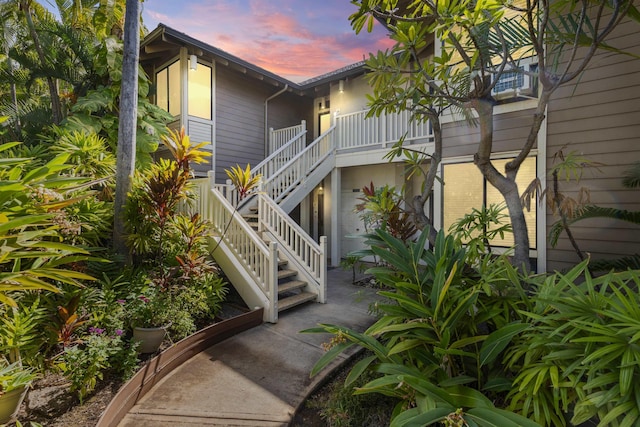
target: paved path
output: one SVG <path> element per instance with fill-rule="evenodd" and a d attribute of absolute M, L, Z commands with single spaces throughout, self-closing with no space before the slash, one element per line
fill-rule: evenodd
<path fill-rule="evenodd" d="M 312 379 L 309 375 L 312 367 L 324 352 L 320 345 L 331 337 L 325 334 L 299 334 L 301 330 L 313 327 L 320 323 L 331 323 L 363 331 L 375 320 L 368 312 L 369 303 L 375 300 L 375 290 L 351 285 L 351 272 L 334 269 L 328 271 L 328 304 L 307 304 L 281 313 L 278 324 L 265 324 L 242 333 L 211 347 L 195 356 L 161 380 L 124 418 L 118 427 L 185 426 L 286 426 L 291 421 L 295 411 L 317 385 L 338 363 Z M 340 362 L 345 362 L 348 356 L 342 356 Z"/>

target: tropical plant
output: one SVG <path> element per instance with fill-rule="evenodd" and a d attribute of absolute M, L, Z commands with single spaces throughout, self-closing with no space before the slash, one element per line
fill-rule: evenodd
<path fill-rule="evenodd" d="M 23 364 L 23 360 L 26 362 L 33 362 L 41 350 L 45 341 L 43 334 L 43 327 L 47 320 L 46 312 L 40 303 L 40 298 L 36 298 L 31 304 L 25 304 L 23 300 L 18 300 L 22 303 L 16 307 L 2 306 L 3 311 L 0 320 L 0 352 L 7 355 L 9 362 Z"/>
<path fill-rule="evenodd" d="M 4 242 L 0 251 L 0 264 L 2 268 L 0 275 L 0 302 L 16 305 L 10 293 L 14 291 L 40 289 L 57 292 L 55 282 L 78 284 L 80 280 L 92 280 L 89 275 L 63 266 L 89 259 L 88 252 L 78 247 L 63 243 L 62 234 L 67 226 L 75 226 L 61 220 L 62 210 L 74 204 L 79 198 L 65 198 L 63 194 L 73 194 L 85 180 L 62 176 L 70 166 L 65 164 L 66 156 L 62 155 L 54 158 L 42 166 L 29 167 L 29 159 L 21 158 L 3 157 L 0 167 L 0 177 L 2 181 L 0 188 L 0 237 Z M 8 143 L 0 145 L 0 152 L 5 154 L 18 143 Z"/>
<path fill-rule="evenodd" d="M 640 310 L 638 306 L 640 279 L 639 271 L 612 273 L 594 278 L 589 272 L 587 259 L 565 274 L 557 273 L 548 277 L 541 277 L 535 287 L 535 304 L 522 313 L 529 319 L 530 327 L 514 340 L 514 345 L 507 350 L 505 359 L 508 366 L 517 373 L 508 397 L 509 408 L 535 420 L 545 426 L 579 425 L 587 420 L 598 419 L 598 426 L 635 426 L 640 419 L 640 350 L 636 344 L 640 333 Z"/>
<path fill-rule="evenodd" d="M 512 228 L 509 223 L 505 223 L 509 216 L 504 213 L 505 205 L 492 205 L 488 207 L 483 205 L 480 209 L 474 208 L 457 221 L 452 224 L 448 231 L 461 243 L 465 245 L 467 253 L 467 261 L 470 265 L 474 265 L 487 254 L 492 252 L 491 242 L 496 238 L 504 239 L 505 234 L 512 233 Z"/>
<path fill-rule="evenodd" d="M 31 383 L 38 376 L 32 369 L 23 367 L 19 362 L 9 364 L 3 363 L 0 364 L 0 395 L 25 386 Z"/>
<path fill-rule="evenodd" d="M 372 181 L 368 187 L 366 186 L 362 188 L 363 195 L 360 199 L 362 202 L 355 206 L 355 211 L 359 214 L 365 225 L 365 229 L 377 228 L 381 228 L 389 232 L 390 234 L 403 240 L 412 239 L 418 230 L 410 218 L 410 214 L 400 207 L 403 203 L 401 194 L 397 193 L 394 187 L 386 186 L 375 188 Z"/>
<path fill-rule="evenodd" d="M 640 225 L 640 211 L 630 211 L 612 207 L 603 207 L 592 204 L 588 198 L 584 198 L 580 203 L 571 203 L 571 208 L 566 210 L 563 214 L 560 220 L 550 226 L 549 235 L 549 242 L 554 247 L 557 245 L 559 237 L 564 230 L 568 234 L 576 251 L 582 260 L 586 258 L 585 254 L 578 247 L 570 231 L 570 227 L 576 223 L 587 219 L 602 218 L 612 219 L 627 222 L 631 224 Z M 636 269 L 640 269 L 640 254 L 636 253 L 628 256 L 609 260 L 592 260 L 589 265 L 590 271 L 607 271 L 611 269 L 622 270 L 629 268 Z M 632 167 L 625 171 L 623 179 L 623 185 L 628 188 L 636 188 L 640 187 L 640 162 L 636 162 Z M 564 200 L 569 199 L 565 197 Z"/>
<path fill-rule="evenodd" d="M 383 265 L 367 270 L 391 289 L 378 292 L 386 301 L 376 304 L 376 309 L 381 315 L 380 319 L 363 333 L 333 325 L 323 325 L 305 332 L 327 332 L 335 334 L 334 345 L 318 362 L 311 373 L 316 373 L 346 348 L 358 343 L 374 354 L 364 359 L 353 368 L 346 381 L 347 386 L 369 369 L 376 373 L 378 377 L 359 388 L 357 393 L 380 393 L 397 398 L 402 402 L 396 407 L 391 425 L 429 425 L 440 421 L 448 425 L 465 422 L 471 425 L 532 426 L 536 424 L 524 418 L 494 406 L 493 401 L 510 388 L 510 380 L 498 357 L 512 338 L 527 327 L 517 312 L 527 307 L 526 292 L 518 285 L 522 279 L 505 257 L 499 257 L 491 262 L 480 262 L 479 267 L 490 266 L 470 276 L 465 272 L 465 251 L 456 240 L 440 231 L 432 250 L 426 249 L 428 231 L 423 231 L 417 241 L 402 241 L 380 229 L 368 237 L 371 251 L 384 261 Z M 494 272 L 491 263 L 495 264 L 499 273 Z"/>
<path fill-rule="evenodd" d="M 67 348 L 61 356 L 59 365 L 63 372 L 70 382 L 70 390 L 77 393 L 80 403 L 95 389 L 98 381 L 104 379 L 104 373 L 110 369 L 115 371 L 124 378 L 128 378 L 133 372 L 137 364 L 137 353 L 135 347 L 125 343 L 122 338 L 122 332 L 111 335 L 103 329 L 93 328 L 88 335 L 84 338 L 83 342 Z"/>
<path fill-rule="evenodd" d="M 232 166 L 230 170 L 225 170 L 225 172 L 238 193 L 241 201 L 243 199 L 247 196 L 259 185 L 262 175 L 258 174 L 251 177 L 251 169 L 248 163 L 244 170 L 238 165 Z"/>
<path fill-rule="evenodd" d="M 125 209 L 126 220 L 129 233 L 127 241 L 134 254 L 143 261 L 157 265 L 175 263 L 175 254 L 169 251 L 170 242 L 168 236 L 181 234 L 176 228 L 186 231 L 191 230 L 189 227 L 179 226 L 183 216 L 178 210 L 180 203 L 187 202 L 193 195 L 189 192 L 190 185 L 188 181 L 190 176 L 189 161 L 201 162 L 211 154 L 201 150 L 203 143 L 191 147 L 189 136 L 182 132 L 172 133 L 165 139 L 165 143 L 176 157 L 171 160 L 161 159 L 146 172 L 136 175 Z M 199 217 L 194 217 L 190 220 L 195 224 L 199 222 Z M 194 226 L 200 231 L 205 232 L 199 224 Z"/>
<path fill-rule="evenodd" d="M 191 145 L 189 137 L 183 132 L 171 132 L 165 143 L 174 157 L 170 160 L 162 159 L 147 171 L 137 176 L 126 206 L 127 224 L 129 230 L 128 241 L 134 257 L 135 265 L 128 278 L 132 284 L 125 307 L 130 326 L 156 327 L 169 324 L 168 331 L 172 339 L 182 338 L 195 331 L 197 321 L 214 315 L 225 295 L 224 283 L 218 276 L 218 271 L 209 254 L 208 246 L 209 224 L 199 214 L 189 215 L 182 213 L 182 206 L 193 198 L 190 189 L 190 162 L 203 162 L 210 153 L 200 150 L 204 144 Z"/>

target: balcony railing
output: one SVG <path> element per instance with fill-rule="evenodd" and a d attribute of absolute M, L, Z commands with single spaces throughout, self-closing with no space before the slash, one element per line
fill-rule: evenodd
<path fill-rule="evenodd" d="M 411 120 L 411 111 L 403 111 L 397 114 L 387 114 L 366 118 L 367 110 L 335 116 L 337 149 L 366 148 L 372 146 L 379 146 L 383 148 L 395 143 L 404 137 L 406 142 L 414 142 L 420 140 L 428 141 L 433 138 L 432 128 L 429 121 L 421 121 Z"/>

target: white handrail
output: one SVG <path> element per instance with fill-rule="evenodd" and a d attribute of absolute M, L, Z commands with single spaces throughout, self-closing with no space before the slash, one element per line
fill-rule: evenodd
<path fill-rule="evenodd" d="M 285 252 L 293 256 L 297 262 L 314 280 L 312 284 L 316 287 L 318 295 L 324 295 L 326 287 L 326 265 L 323 261 L 325 254 L 325 249 L 318 244 L 297 224 L 289 216 L 278 204 L 264 194 L 258 193 L 258 219 L 260 232 L 266 230 L 270 232 L 279 244 L 279 248 L 285 248 Z"/>
<path fill-rule="evenodd" d="M 242 218 L 235 208 L 230 204 L 220 191 L 213 188 L 210 192 L 211 198 L 209 202 L 211 209 L 209 210 L 211 217 L 206 219 L 211 221 L 214 232 L 235 255 L 236 259 L 253 278 L 272 306 L 277 297 L 272 291 L 275 285 L 271 282 L 277 268 L 277 263 L 270 259 L 270 250 L 257 234 Z"/>
<path fill-rule="evenodd" d="M 294 188 L 327 157 L 329 156 L 334 149 L 333 135 L 335 129 L 335 125 L 333 125 L 302 151 L 298 152 L 292 159 L 268 177 L 263 177 L 262 186 L 262 191 L 266 192 L 274 201 L 279 202 L 287 195 L 290 190 Z"/>
<path fill-rule="evenodd" d="M 410 111 L 406 110 L 396 114 L 384 114 L 367 118 L 367 110 L 336 116 L 336 145 L 338 149 L 356 148 L 379 144 L 383 146 L 394 143 L 404 137 L 406 142 L 420 139 L 427 139 L 434 138 L 430 121 L 418 121 L 413 119 Z"/>
<path fill-rule="evenodd" d="M 262 175 L 263 179 L 268 179 L 279 170 L 306 147 L 306 129 L 304 129 L 293 136 L 284 144 L 252 169 L 251 174 L 253 176 Z"/>
<path fill-rule="evenodd" d="M 302 120 L 300 124 L 285 128 L 275 130 L 272 128 L 270 128 L 269 133 L 269 153 L 273 153 L 285 145 L 297 135 L 306 130 L 306 121 Z"/>

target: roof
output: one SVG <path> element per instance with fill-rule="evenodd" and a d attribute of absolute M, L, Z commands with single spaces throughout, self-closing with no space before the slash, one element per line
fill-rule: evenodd
<path fill-rule="evenodd" d="M 267 70 L 220 49 L 196 39 L 182 32 L 176 30 L 163 24 L 159 24 L 152 32 L 147 35 L 141 43 L 141 60 L 145 60 L 145 52 L 147 60 L 160 53 L 151 47 L 159 43 L 167 45 L 167 50 L 171 47 L 186 47 L 200 56 L 209 56 L 217 62 L 237 69 L 244 73 L 252 75 L 256 78 L 267 81 L 278 87 L 288 86 L 292 91 L 307 92 L 321 85 L 365 73 L 364 60 L 304 81 L 300 83 L 293 82 Z"/>

